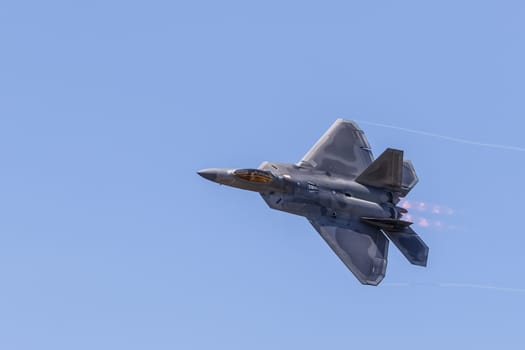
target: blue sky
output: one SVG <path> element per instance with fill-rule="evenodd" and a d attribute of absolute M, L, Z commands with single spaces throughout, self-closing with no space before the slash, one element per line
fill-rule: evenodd
<path fill-rule="evenodd" d="M 428 269 L 410 266 L 392 246 L 386 280 L 377 288 L 361 286 L 304 219 L 268 209 L 258 195 L 206 182 L 194 172 L 205 167 L 256 167 L 264 160 L 297 162 L 337 117 L 414 129 L 474 141 L 523 147 L 525 76 L 525 7 L 520 1 L 360 2 L 142 2 L 131 1 L 47 2 L 18 1 L 0 3 L 0 218 L 0 349 L 302 349 L 372 347 L 437 349 L 466 346 L 478 349 L 519 348 L 525 339 L 522 328 L 525 303 L 523 208 L 525 168 L 525 153 L 471 145 L 361 123 L 377 156 L 386 147 L 400 148 L 413 161 L 421 181 L 407 199 L 453 209 L 453 214 L 414 213 L 444 227 L 416 227 L 431 249 Z"/>

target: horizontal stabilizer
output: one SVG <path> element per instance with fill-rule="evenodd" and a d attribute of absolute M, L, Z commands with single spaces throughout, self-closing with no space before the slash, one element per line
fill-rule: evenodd
<path fill-rule="evenodd" d="M 410 227 L 406 227 L 403 231 L 393 231 L 385 229 L 381 230 L 396 246 L 412 265 L 426 266 L 428 257 L 429 249 L 427 245 L 423 241 Z"/>
<path fill-rule="evenodd" d="M 363 185 L 376 187 L 396 192 L 402 192 L 403 159 L 403 151 L 394 149 L 388 148 L 375 160 L 357 177 L 355 181 Z"/>
<path fill-rule="evenodd" d="M 361 217 L 361 220 L 366 223 L 373 225 L 379 228 L 391 230 L 399 230 L 409 226 L 413 223 L 412 222 L 401 220 L 400 219 L 386 218 L 365 217 Z"/>

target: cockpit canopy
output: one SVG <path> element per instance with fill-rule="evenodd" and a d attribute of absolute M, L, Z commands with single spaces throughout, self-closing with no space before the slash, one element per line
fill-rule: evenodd
<path fill-rule="evenodd" d="M 251 182 L 262 183 L 271 183 L 274 179 L 273 175 L 268 172 L 256 169 L 237 169 L 232 173 L 237 177 L 243 180 Z"/>

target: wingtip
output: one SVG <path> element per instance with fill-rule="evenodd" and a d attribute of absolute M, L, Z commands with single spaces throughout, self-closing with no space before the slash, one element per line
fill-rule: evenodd
<path fill-rule="evenodd" d="M 354 130 L 361 130 L 361 129 L 357 123 L 356 121 L 350 119 L 340 118 L 336 119 L 336 120 L 334 124 L 345 124 L 349 126 Z"/>

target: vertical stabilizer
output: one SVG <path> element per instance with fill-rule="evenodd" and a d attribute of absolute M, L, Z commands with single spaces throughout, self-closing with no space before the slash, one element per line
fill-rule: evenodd
<path fill-rule="evenodd" d="M 355 181 L 361 184 L 385 189 L 396 192 L 402 192 L 403 157 L 403 151 L 394 149 L 388 148 L 375 160 L 357 177 Z"/>
<path fill-rule="evenodd" d="M 419 181 L 412 163 L 410 160 L 404 160 L 403 162 L 402 181 L 400 195 L 401 197 L 405 197 Z"/>

